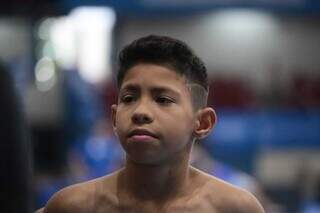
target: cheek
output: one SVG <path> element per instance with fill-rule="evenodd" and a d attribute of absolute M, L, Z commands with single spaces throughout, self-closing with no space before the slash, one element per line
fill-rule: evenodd
<path fill-rule="evenodd" d="M 189 141 L 191 136 L 193 132 L 194 122 L 191 116 L 185 113 L 177 113 L 176 115 L 163 117 L 163 122 L 162 126 L 167 128 L 166 129 L 166 134 L 171 141 L 177 141 L 177 143 L 182 143 L 185 141 Z"/>
<path fill-rule="evenodd" d="M 126 114 L 126 113 L 122 112 L 124 111 L 119 110 L 115 121 L 116 129 L 117 134 L 120 140 L 124 135 L 124 131 L 128 128 L 129 123 L 129 119 Z"/>

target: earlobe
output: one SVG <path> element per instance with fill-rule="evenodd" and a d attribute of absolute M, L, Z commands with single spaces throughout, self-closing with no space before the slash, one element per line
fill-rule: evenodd
<path fill-rule="evenodd" d="M 215 125 L 217 119 L 215 111 L 210 107 L 206 107 L 206 108 L 199 110 L 198 115 L 195 132 L 194 131 L 196 139 L 201 139 L 205 137 L 211 132 Z"/>
<path fill-rule="evenodd" d="M 118 105 L 114 104 L 111 106 L 111 119 L 114 133 L 117 135 L 116 124 L 116 120 L 117 106 Z"/>

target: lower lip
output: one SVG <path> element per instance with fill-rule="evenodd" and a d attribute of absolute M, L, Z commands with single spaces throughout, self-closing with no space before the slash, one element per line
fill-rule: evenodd
<path fill-rule="evenodd" d="M 151 141 L 155 139 L 154 137 L 147 135 L 134 135 L 129 138 L 129 139 L 133 141 L 139 141 L 144 142 Z"/>

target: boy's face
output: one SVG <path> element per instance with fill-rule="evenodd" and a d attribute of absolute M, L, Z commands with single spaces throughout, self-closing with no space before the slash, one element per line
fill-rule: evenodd
<path fill-rule="evenodd" d="M 119 93 L 118 104 L 112 107 L 112 118 L 115 131 L 118 136 L 121 143 L 129 158 L 138 163 L 156 164 L 166 160 L 173 159 L 180 154 L 184 154 L 188 155 L 191 147 L 193 132 L 195 128 L 196 118 L 192 105 L 190 93 L 187 86 L 185 78 L 181 76 L 174 71 L 162 66 L 151 64 L 139 64 L 129 69 L 123 80 Z"/>

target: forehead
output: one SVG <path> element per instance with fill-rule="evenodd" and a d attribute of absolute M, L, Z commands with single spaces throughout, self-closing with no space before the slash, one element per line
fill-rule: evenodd
<path fill-rule="evenodd" d="M 138 64 L 127 71 L 124 78 L 121 86 L 120 91 L 131 86 L 136 86 L 150 88 L 163 88 L 168 90 L 172 90 L 177 92 L 182 93 L 188 92 L 187 82 L 185 78 L 171 69 L 160 65 L 150 64 Z"/>

